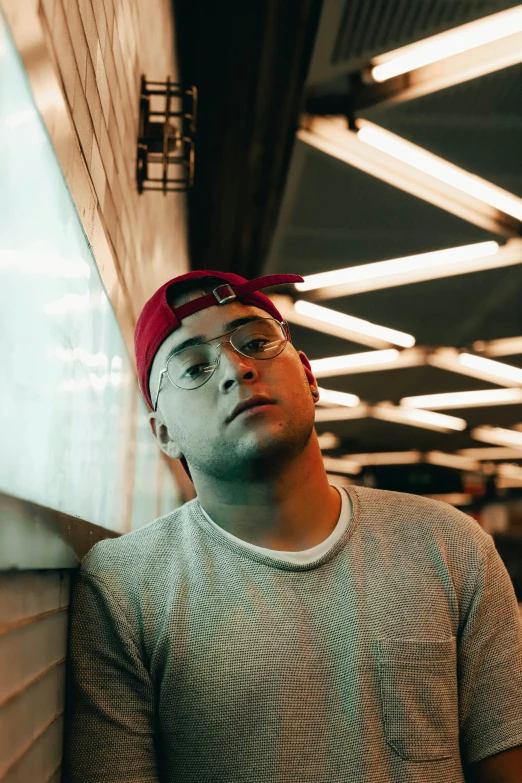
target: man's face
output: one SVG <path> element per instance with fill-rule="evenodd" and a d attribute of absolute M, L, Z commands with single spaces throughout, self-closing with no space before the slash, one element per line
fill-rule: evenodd
<path fill-rule="evenodd" d="M 195 471 L 224 481 L 259 478 L 268 475 L 294 456 L 300 454 L 307 445 L 314 427 L 314 398 L 298 353 L 289 341 L 283 352 L 269 360 L 258 360 L 237 354 L 228 342 L 221 346 L 219 365 L 206 383 L 198 388 L 189 390 L 177 388 L 164 376 L 158 400 L 158 411 L 149 415 L 153 432 L 162 450 L 175 459 L 185 455 L 193 476 Z M 263 309 L 235 302 L 209 307 L 183 319 L 181 326 L 162 343 L 153 361 L 150 379 L 151 398 L 155 399 L 160 372 L 165 366 L 167 357 L 182 341 L 200 334 L 209 342 L 220 336 L 216 343 L 230 339 L 231 333 L 224 335 L 228 322 L 246 315 L 254 315 L 264 318 L 271 317 Z M 238 402 L 255 394 L 265 394 L 277 404 L 254 415 L 241 415 L 227 422 Z"/>

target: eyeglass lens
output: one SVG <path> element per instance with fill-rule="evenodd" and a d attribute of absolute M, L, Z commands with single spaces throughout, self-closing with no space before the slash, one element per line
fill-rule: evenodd
<path fill-rule="evenodd" d="M 186 348 L 172 356 L 167 363 L 167 372 L 171 381 L 180 388 L 196 388 L 202 385 L 210 378 L 217 366 L 219 357 L 219 349 L 208 343 L 204 343 Z M 282 352 L 286 343 L 286 335 L 278 322 L 272 319 L 262 319 L 239 326 L 233 333 L 230 340 L 234 348 L 246 356 L 258 359 L 270 359 Z"/>

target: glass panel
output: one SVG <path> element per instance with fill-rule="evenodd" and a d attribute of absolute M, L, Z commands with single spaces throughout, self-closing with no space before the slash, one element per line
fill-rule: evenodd
<path fill-rule="evenodd" d="M 138 399 L 138 423 L 136 445 L 136 459 L 134 477 L 134 499 L 132 529 L 136 529 L 145 525 L 158 517 L 171 511 L 183 503 L 179 489 L 175 484 L 172 475 L 166 467 L 159 447 L 152 434 L 148 420 L 148 408 L 140 395 Z"/>
<path fill-rule="evenodd" d="M 137 410 L 135 372 L 54 151 L 35 106 L 23 66 L 0 13 L 0 368 L 0 490 L 76 516 L 124 533 L 133 485 L 128 473 L 134 468 L 131 450 L 137 416 L 140 427 L 147 414 L 144 404 Z M 141 441 L 137 449 L 142 481 L 156 487 L 157 460 L 143 461 Z"/>

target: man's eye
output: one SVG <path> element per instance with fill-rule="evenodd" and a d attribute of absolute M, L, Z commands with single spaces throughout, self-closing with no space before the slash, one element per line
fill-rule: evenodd
<path fill-rule="evenodd" d="M 252 349 L 250 346 L 255 343 L 265 343 L 265 345 L 268 341 L 261 338 L 253 340 L 252 340 L 245 346 L 251 350 L 259 350 L 259 348 L 255 349 L 257 348 Z"/>
<path fill-rule="evenodd" d="M 196 364 L 198 365 L 193 365 L 186 370 L 186 374 L 187 374 L 191 377 L 196 377 L 197 373 L 193 372 L 192 371 L 204 366 L 206 365 L 200 364 Z"/>

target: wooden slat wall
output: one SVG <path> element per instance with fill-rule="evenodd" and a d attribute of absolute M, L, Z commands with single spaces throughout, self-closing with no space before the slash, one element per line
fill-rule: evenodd
<path fill-rule="evenodd" d="M 8 572 L 0 574 L 0 783 L 59 783 L 61 779 L 65 670 L 68 612 L 70 593 L 70 572 L 62 570 Z"/>

